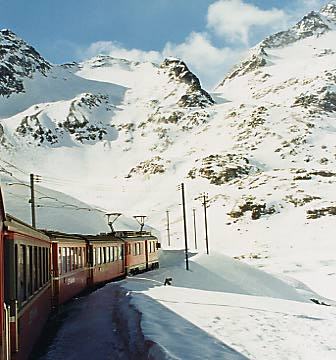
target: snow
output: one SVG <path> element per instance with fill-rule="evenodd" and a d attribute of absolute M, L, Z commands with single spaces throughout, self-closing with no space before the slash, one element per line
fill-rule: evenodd
<path fill-rule="evenodd" d="M 39 360 L 53 360 L 93 354 L 96 358 L 103 359 L 113 356 L 119 359 L 191 359 L 268 359 L 272 360 L 287 359 L 309 360 L 322 359 L 330 360 L 335 358 L 336 352 L 335 342 L 336 318 L 335 302 L 329 302 L 330 306 L 323 306 L 312 303 L 310 299 L 318 296 L 298 282 L 293 286 L 271 275 L 223 255 L 214 252 L 210 255 L 190 255 L 190 271 L 184 269 L 184 250 L 179 250 L 162 251 L 160 258 L 160 269 L 144 273 L 115 283 L 111 283 L 83 298 L 76 299 L 67 306 L 67 314 L 45 355 Z M 172 277 L 172 284 L 164 287 L 164 280 L 168 277 Z"/>
<path fill-rule="evenodd" d="M 75 75 L 72 71 L 59 67 L 54 67 L 50 72 L 47 77 L 37 72 L 33 79 L 24 79 L 25 92 L 11 95 L 9 98 L 0 97 L 0 119 L 5 119 L 22 112 L 33 105 L 45 103 L 51 103 L 63 100 L 70 100 L 83 93 L 104 93 L 109 94 L 113 103 L 117 106 L 122 100 L 126 89 L 119 85 L 84 79 Z"/>
<path fill-rule="evenodd" d="M 276 278 L 219 254 L 201 255 L 191 258 L 189 272 L 184 269 L 182 251 L 168 252 L 163 253 L 161 261 L 163 268 L 128 279 L 120 284 L 131 292 L 132 303 L 142 314 L 141 326 L 146 339 L 156 342 L 169 359 L 186 359 L 241 358 L 245 355 L 248 359 L 298 359 L 311 360 L 319 358 L 324 359 L 334 359 L 336 354 L 335 339 L 335 308 L 315 305 L 306 299 L 293 288 Z M 164 277 L 172 277 L 172 286 L 163 286 Z M 218 343 L 237 352 L 233 355 L 218 347 Z"/>
<path fill-rule="evenodd" d="M 51 190 L 35 184 L 36 228 L 72 233 L 91 234 L 98 234 L 104 232 L 110 232 L 106 216 L 107 210 L 91 205 L 82 202 L 72 197 L 56 191 Z M 30 186 L 28 182 L 21 181 L 7 174 L 1 177 L 1 188 L 4 200 L 6 213 L 13 215 L 29 224 L 31 223 L 30 192 Z M 139 226 L 135 219 L 125 216 L 121 216 L 115 226 L 115 230 L 139 230 Z M 145 226 L 145 229 L 150 230 L 151 227 Z"/>
<path fill-rule="evenodd" d="M 129 280 L 127 284 L 139 310 L 153 303 L 174 311 L 172 316 L 184 318 L 186 327 L 191 323 L 203 334 L 208 333 L 250 358 L 281 358 L 334 358 L 333 309 L 303 303 L 312 297 L 328 303 L 336 299 L 335 280 L 336 270 L 333 214 L 309 219 L 309 212 L 336 207 L 335 190 L 335 145 L 336 140 L 335 111 L 323 109 L 323 97 L 327 91 L 335 92 L 336 30 L 317 36 L 311 36 L 286 46 L 268 49 L 269 58 L 266 66 L 225 82 L 214 94 L 216 105 L 205 108 L 183 108 L 177 103 L 188 89 L 187 85 L 169 77 L 164 69 L 152 63 L 137 63 L 109 57 L 99 57 L 71 67 L 55 67 L 47 77 L 37 74 L 25 81 L 26 93 L 0 99 L 1 172 L 5 174 L 3 182 L 7 211 L 28 222 L 30 217 L 28 179 L 30 172 L 43 176 L 37 189 L 54 199 L 39 198 L 40 205 L 52 207 L 38 209 L 38 226 L 66 231 L 95 233 L 107 230 L 104 212 L 122 212 L 125 216 L 116 222 L 117 229 L 138 226 L 130 217 L 139 213 L 147 215 L 146 222 L 156 229 L 164 249 L 180 249 L 184 244 L 181 197 L 176 185 L 185 182 L 189 247 L 191 251 L 204 253 L 204 219 L 202 203 L 197 199 L 205 190 L 209 195 L 208 222 L 211 263 L 201 256 L 192 261 L 192 266 L 202 280 L 198 281 L 178 267 L 168 271 L 174 278 L 174 287 L 146 288 L 147 280 Z M 77 108 L 73 113 L 81 119 L 84 114 L 94 126 L 101 121 L 114 129 L 103 141 L 78 142 L 72 134 L 62 135 L 57 145 L 37 144 L 31 138 L 21 137 L 14 132 L 23 119 L 40 111 L 37 117 L 46 127 L 54 128 L 69 115 L 72 102 L 86 94 L 107 95 L 106 109 L 100 108 L 90 111 Z M 230 153 L 248 160 L 252 170 L 246 175 L 215 185 L 221 170 L 220 164 L 202 165 L 205 158 L 212 155 L 225 156 Z M 247 205 L 252 203 L 273 211 L 254 220 Z M 194 249 L 192 208 L 196 209 L 198 250 Z M 145 278 L 162 282 L 166 270 L 149 274 Z M 171 246 L 167 246 L 166 215 L 169 209 Z M 233 311 L 233 302 L 250 304 L 252 308 Z M 148 337 L 156 335 L 149 330 L 154 310 L 143 328 Z M 190 313 L 183 301 L 199 297 L 201 304 L 190 304 Z M 205 304 L 214 294 L 221 306 Z M 227 258 L 223 254 L 239 259 L 241 266 Z M 162 166 L 163 172 L 150 172 L 158 165 Z M 164 322 L 157 327 L 159 334 L 164 332 Z M 169 356 L 175 356 L 168 338 Z M 190 176 L 191 169 L 198 174 L 194 180 Z M 201 317 L 210 310 L 209 320 Z M 8 184 L 22 181 L 26 186 Z M 276 311 L 276 307 L 283 308 L 282 314 Z M 255 266 L 245 268 L 243 263 Z"/>

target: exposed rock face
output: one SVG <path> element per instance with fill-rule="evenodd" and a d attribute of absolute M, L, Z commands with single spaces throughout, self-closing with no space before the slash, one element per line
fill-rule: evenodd
<path fill-rule="evenodd" d="M 39 110 L 32 114 L 24 117 L 16 129 L 17 134 L 33 141 L 39 145 L 42 144 L 56 145 L 61 143 L 66 136 L 70 136 L 76 141 L 83 143 L 87 142 L 92 143 L 103 140 L 115 132 L 113 126 L 93 117 L 94 111 L 99 110 L 100 107 L 104 107 L 105 112 L 107 107 L 107 112 L 109 104 L 107 96 L 103 95 L 84 94 L 80 97 L 70 102 L 70 105 L 65 119 L 51 126 L 52 123 L 48 114 L 48 108 Z"/>
<path fill-rule="evenodd" d="M 126 177 L 126 178 L 130 178 L 136 175 L 150 175 L 161 174 L 165 173 L 166 169 L 166 165 L 169 163 L 159 156 L 156 156 L 151 159 L 142 162 L 138 165 L 136 167 L 132 168 Z"/>
<path fill-rule="evenodd" d="M 295 99 L 293 106 L 302 106 L 306 108 L 315 108 L 316 112 L 321 111 L 332 112 L 336 111 L 336 92 L 332 91 L 325 87 L 320 90 L 318 94 L 302 94 Z"/>
<path fill-rule="evenodd" d="M 336 215 L 336 206 L 329 206 L 329 207 L 317 209 L 307 211 L 307 218 L 310 219 L 316 219 L 324 216 L 331 215 Z"/>
<path fill-rule="evenodd" d="M 26 77 L 31 78 L 36 71 L 37 71 L 44 75 L 51 69 L 51 64 L 41 57 L 39 53 L 35 49 L 19 38 L 15 34 L 9 30 L 0 30 L 0 96 L 8 97 L 13 93 L 19 93 L 24 92 L 24 85 L 23 81 Z"/>
<path fill-rule="evenodd" d="M 251 201 L 247 201 L 244 203 L 239 205 L 239 209 L 231 211 L 228 215 L 232 218 L 238 218 L 242 217 L 245 213 L 250 212 L 252 221 L 253 220 L 258 220 L 261 216 L 274 214 L 276 211 L 274 207 L 273 206 L 269 207 L 264 203 L 263 204 L 255 203 Z"/>
<path fill-rule="evenodd" d="M 182 60 L 169 58 L 164 60 L 160 67 L 162 69 L 166 72 L 173 81 L 176 81 L 187 85 L 188 87 L 186 94 L 181 97 L 177 104 L 182 107 L 199 107 L 204 108 L 213 104 L 214 104 L 214 100 L 212 98 L 201 86 L 199 79 L 191 72 L 187 66 Z"/>
<path fill-rule="evenodd" d="M 321 8 L 320 13 L 324 16 L 325 16 L 330 20 L 336 21 L 336 4 L 334 1 L 327 4 Z"/>
<path fill-rule="evenodd" d="M 193 179 L 199 176 L 205 178 L 209 180 L 211 184 L 221 185 L 234 179 L 247 175 L 252 171 L 253 167 L 249 163 L 249 159 L 233 154 L 229 154 L 223 155 L 217 154 L 215 155 L 211 155 L 199 160 L 200 163 L 201 164 L 189 171 L 188 176 Z"/>

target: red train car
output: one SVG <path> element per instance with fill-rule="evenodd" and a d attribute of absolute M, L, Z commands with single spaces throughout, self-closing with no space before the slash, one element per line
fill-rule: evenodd
<path fill-rule="evenodd" d="M 1 189 L 0 190 L 0 359 L 8 359 L 9 355 L 8 332 L 7 328 L 9 327 L 7 312 L 5 316 L 5 311 L 8 311 L 5 307 L 4 292 L 4 227 L 5 215 L 3 202 L 2 198 Z"/>
<path fill-rule="evenodd" d="M 88 243 L 88 251 L 90 271 L 90 285 L 96 285 L 100 283 L 107 282 L 125 275 L 124 256 L 125 250 L 123 241 L 122 241 L 111 234 L 99 234 L 101 235 L 89 236 L 91 235 L 86 236 Z"/>
<path fill-rule="evenodd" d="M 146 270 L 151 270 L 159 268 L 159 255 L 158 250 L 161 246 L 157 238 L 153 236 L 149 236 L 146 240 L 146 256 L 147 254 L 146 263 L 147 263 Z"/>
<path fill-rule="evenodd" d="M 151 235 L 149 232 L 135 232 L 126 231 L 122 232 L 116 232 L 115 235 L 120 238 L 125 242 L 125 270 L 127 275 L 134 275 L 141 272 L 159 267 L 158 254 L 159 243 L 156 237 Z"/>
<path fill-rule="evenodd" d="M 51 270 L 52 274 L 53 294 L 53 305 L 56 306 L 62 304 L 86 289 L 88 282 L 89 272 L 87 268 L 87 258 L 86 241 L 82 236 L 78 235 L 47 231 L 46 233 L 50 238 L 52 242 L 52 266 Z"/>
<path fill-rule="evenodd" d="M 50 239 L 44 234 L 37 231 L 28 225 L 11 216 L 7 215 L 5 223 L 5 251 L 6 255 L 5 272 L 5 303 L 10 306 L 11 325 L 10 327 L 11 349 L 14 359 L 19 360 L 27 359 L 33 346 L 40 334 L 51 310 L 50 252 Z"/>

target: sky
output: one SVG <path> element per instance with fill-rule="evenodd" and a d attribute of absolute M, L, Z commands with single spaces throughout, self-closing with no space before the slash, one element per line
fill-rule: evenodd
<path fill-rule="evenodd" d="M 47 59 L 53 63 L 63 63 L 73 61 L 81 61 L 102 53 L 131 60 L 161 62 L 165 56 L 181 57 L 200 78 L 203 85 L 210 88 L 221 81 L 227 71 L 246 54 L 247 50 L 262 40 L 267 35 L 286 28 L 297 21 L 310 10 L 317 10 L 329 0 L 312 0 L 94 0 L 60 0 L 56 1 L 46 0 L 0 0 L 0 28 L 9 28 L 34 47 Z"/>

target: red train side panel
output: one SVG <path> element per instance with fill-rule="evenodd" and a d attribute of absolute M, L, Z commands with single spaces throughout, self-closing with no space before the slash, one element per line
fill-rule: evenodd
<path fill-rule="evenodd" d="M 87 236 L 88 242 L 89 263 L 90 269 L 90 285 L 95 285 L 116 279 L 125 275 L 124 258 L 124 244 L 121 240 L 116 238 L 111 234 L 103 234 L 95 236 Z"/>
<path fill-rule="evenodd" d="M 6 278 L 5 289 L 5 302 L 10 305 L 11 319 L 11 347 L 14 360 L 24 360 L 28 358 L 34 344 L 38 338 L 48 317 L 51 310 L 50 255 L 50 241 L 48 237 L 20 221 L 12 217 L 7 215 L 5 225 L 6 229 L 5 236 L 5 247 L 6 255 L 5 274 Z"/>
<path fill-rule="evenodd" d="M 158 246 L 156 244 L 158 243 L 157 238 L 153 236 L 148 232 L 117 232 L 116 236 L 120 237 L 125 243 L 125 263 L 126 273 L 132 275 L 148 270 L 153 269 L 158 267 L 158 254 L 157 250 Z"/>
<path fill-rule="evenodd" d="M 4 227 L 5 215 L 3 201 L 0 187 L 0 359 L 3 359 L 5 354 L 4 355 L 5 348 L 4 344 L 6 343 L 5 335 L 4 312 L 5 311 L 4 306 Z"/>
<path fill-rule="evenodd" d="M 159 254 L 158 250 L 160 247 L 160 245 L 157 239 L 158 238 L 151 236 L 153 237 L 148 237 L 146 241 L 147 253 L 147 270 L 151 270 L 154 269 L 159 268 Z"/>
<path fill-rule="evenodd" d="M 87 268 L 86 241 L 81 236 L 77 235 L 54 232 L 46 232 L 52 238 L 52 269 L 53 291 L 53 305 L 56 306 L 66 302 L 86 289 L 88 282 L 89 273 Z"/>

